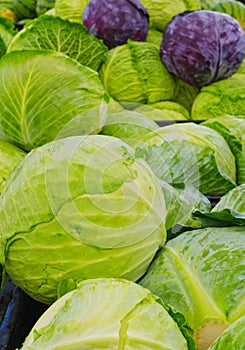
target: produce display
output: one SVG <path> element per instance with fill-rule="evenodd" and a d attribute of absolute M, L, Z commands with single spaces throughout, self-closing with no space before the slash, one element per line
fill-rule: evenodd
<path fill-rule="evenodd" d="M 227 0 L 4 0 L 0 2 L 0 291 L 0 349 L 18 350 L 110 349 L 115 350 L 244 350 L 245 342 L 245 65 L 245 1 Z M 29 302 L 33 318 L 26 323 L 24 305 Z M 34 315 L 35 304 L 38 312 Z"/>

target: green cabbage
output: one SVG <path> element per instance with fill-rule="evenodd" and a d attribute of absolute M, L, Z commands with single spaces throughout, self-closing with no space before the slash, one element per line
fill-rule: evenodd
<path fill-rule="evenodd" d="M 231 324 L 245 314 L 245 282 L 244 277 L 245 255 L 245 240 L 244 229 L 234 226 L 221 228 L 204 228 L 185 232 L 170 241 L 159 251 L 142 280 L 140 284 L 149 289 L 156 295 L 160 296 L 166 304 L 170 304 L 177 311 L 181 312 L 185 317 L 187 324 L 193 332 L 198 349 L 207 349 L 220 334 Z"/>
<path fill-rule="evenodd" d="M 114 48 L 109 51 L 108 55 L 99 72 L 101 79 L 107 92 L 117 101 L 137 103 L 152 103 L 164 100 L 168 100 L 172 98 L 174 93 L 175 85 L 174 79 L 160 60 L 159 51 L 154 45 L 144 42 L 139 42 L 128 40 L 128 43 Z"/>
<path fill-rule="evenodd" d="M 118 139 L 111 136 L 95 135 L 69 137 L 46 144 L 31 151 L 9 176 L 2 193 L 0 208 L 1 236 L 2 246 L 1 261 L 3 268 L 15 283 L 35 299 L 48 304 L 53 302 L 57 297 L 57 283 L 71 278 L 75 280 L 102 277 L 121 277 L 136 281 L 144 273 L 159 247 L 163 245 L 166 239 L 165 218 L 165 202 L 160 186 L 151 170 L 143 160 L 135 159 L 132 148 Z"/>
<path fill-rule="evenodd" d="M 81 24 L 68 21 L 55 16 L 43 15 L 32 21 L 21 30 L 14 38 L 8 48 L 8 52 L 19 50 L 51 50 L 65 54 L 72 58 L 76 59 L 78 62 L 95 70 L 99 70 L 98 69 L 105 58 L 108 50 L 101 40 L 99 40 L 94 36 L 89 34 L 86 28 Z"/>
<path fill-rule="evenodd" d="M 97 133 L 103 124 L 106 111 L 103 107 L 109 98 L 105 92 L 97 73 L 63 54 L 44 50 L 28 50 L 11 52 L 3 56 L 0 63 L 0 136 L 20 146 L 26 150 L 30 150 L 55 139 L 71 135 Z"/>
<path fill-rule="evenodd" d="M 22 346 L 21 350 L 66 349 L 84 349 L 139 350 L 149 349 L 154 350 L 188 350 L 187 341 L 175 321 L 166 310 L 160 299 L 151 294 L 150 291 L 132 282 L 121 279 L 109 279 L 101 278 L 89 280 L 79 283 L 76 289 L 62 296 L 46 311 L 36 323 Z"/>

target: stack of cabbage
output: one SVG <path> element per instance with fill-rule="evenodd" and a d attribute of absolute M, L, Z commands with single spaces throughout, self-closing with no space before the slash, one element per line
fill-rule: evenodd
<path fill-rule="evenodd" d="M 237 1 L 194 0 L 187 1 L 145 0 L 96 1 L 77 0 L 31 1 L 0 1 L 0 229 L 1 240 L 0 255 L 2 285 L 7 275 L 32 298 L 51 306 L 38 321 L 23 344 L 23 349 L 110 349 L 235 350 L 244 350 L 245 328 L 245 230 L 245 63 L 244 5 Z M 193 36 L 196 42 L 199 34 L 203 47 L 200 53 L 193 45 L 192 52 L 182 37 L 190 22 L 200 24 Z M 211 46 L 203 24 L 210 20 L 217 36 Z M 119 11 L 123 19 L 123 32 L 118 28 L 122 23 L 113 20 Z M 212 207 L 209 196 L 221 196 L 219 203 Z M 96 4 L 106 8 L 97 18 Z M 102 26 L 110 22 L 113 36 Z M 141 21 L 140 36 L 136 21 Z M 191 61 L 197 70 L 193 73 Z M 174 66 L 171 57 L 179 64 Z M 208 65 L 203 68 L 201 61 Z"/>

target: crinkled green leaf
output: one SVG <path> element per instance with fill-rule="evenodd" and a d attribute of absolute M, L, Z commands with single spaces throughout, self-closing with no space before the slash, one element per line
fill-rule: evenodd
<path fill-rule="evenodd" d="M 87 30 L 82 24 L 70 22 L 70 21 L 54 16 L 42 15 L 32 21 L 22 30 L 15 36 L 8 48 L 8 52 L 19 50 L 51 50 L 63 53 L 76 60 L 80 63 L 91 68 L 91 69 L 98 70 L 98 69 L 105 58 L 108 50 L 101 40 L 97 39 L 94 35 L 90 35 Z"/>
<path fill-rule="evenodd" d="M 159 51 L 154 45 L 144 42 L 139 42 L 128 40 L 128 43 L 109 50 L 108 55 L 99 72 L 102 81 L 106 90 L 115 100 L 124 102 L 147 103 L 153 103 L 158 101 L 171 99 L 174 93 L 175 85 L 174 79 L 160 60 Z"/>
<path fill-rule="evenodd" d="M 191 113 L 192 119 L 204 120 L 221 116 L 225 114 L 236 116 L 245 115 L 245 79 L 243 74 L 235 73 L 229 78 L 216 82 L 204 87 L 202 87 L 199 93 L 196 97 L 193 104 Z"/>

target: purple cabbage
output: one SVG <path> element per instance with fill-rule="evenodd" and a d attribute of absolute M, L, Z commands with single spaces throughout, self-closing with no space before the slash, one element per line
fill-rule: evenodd
<path fill-rule="evenodd" d="M 233 74 L 240 66 L 245 56 L 245 34 L 239 23 L 233 18 L 227 14 L 211 11 L 201 10 L 199 11 L 186 11 L 175 16 L 167 25 L 162 40 L 160 53 L 162 61 L 170 72 L 187 83 L 194 86 L 201 87 L 216 81 L 227 78 Z"/>
<path fill-rule="evenodd" d="M 83 24 L 87 27 L 90 34 L 94 34 L 97 38 L 102 39 L 109 48 L 112 48 L 126 43 L 128 39 L 136 41 L 145 41 L 148 33 L 149 21 L 149 16 L 144 6 L 137 0 L 91 0 L 84 10 L 82 18 Z"/>

